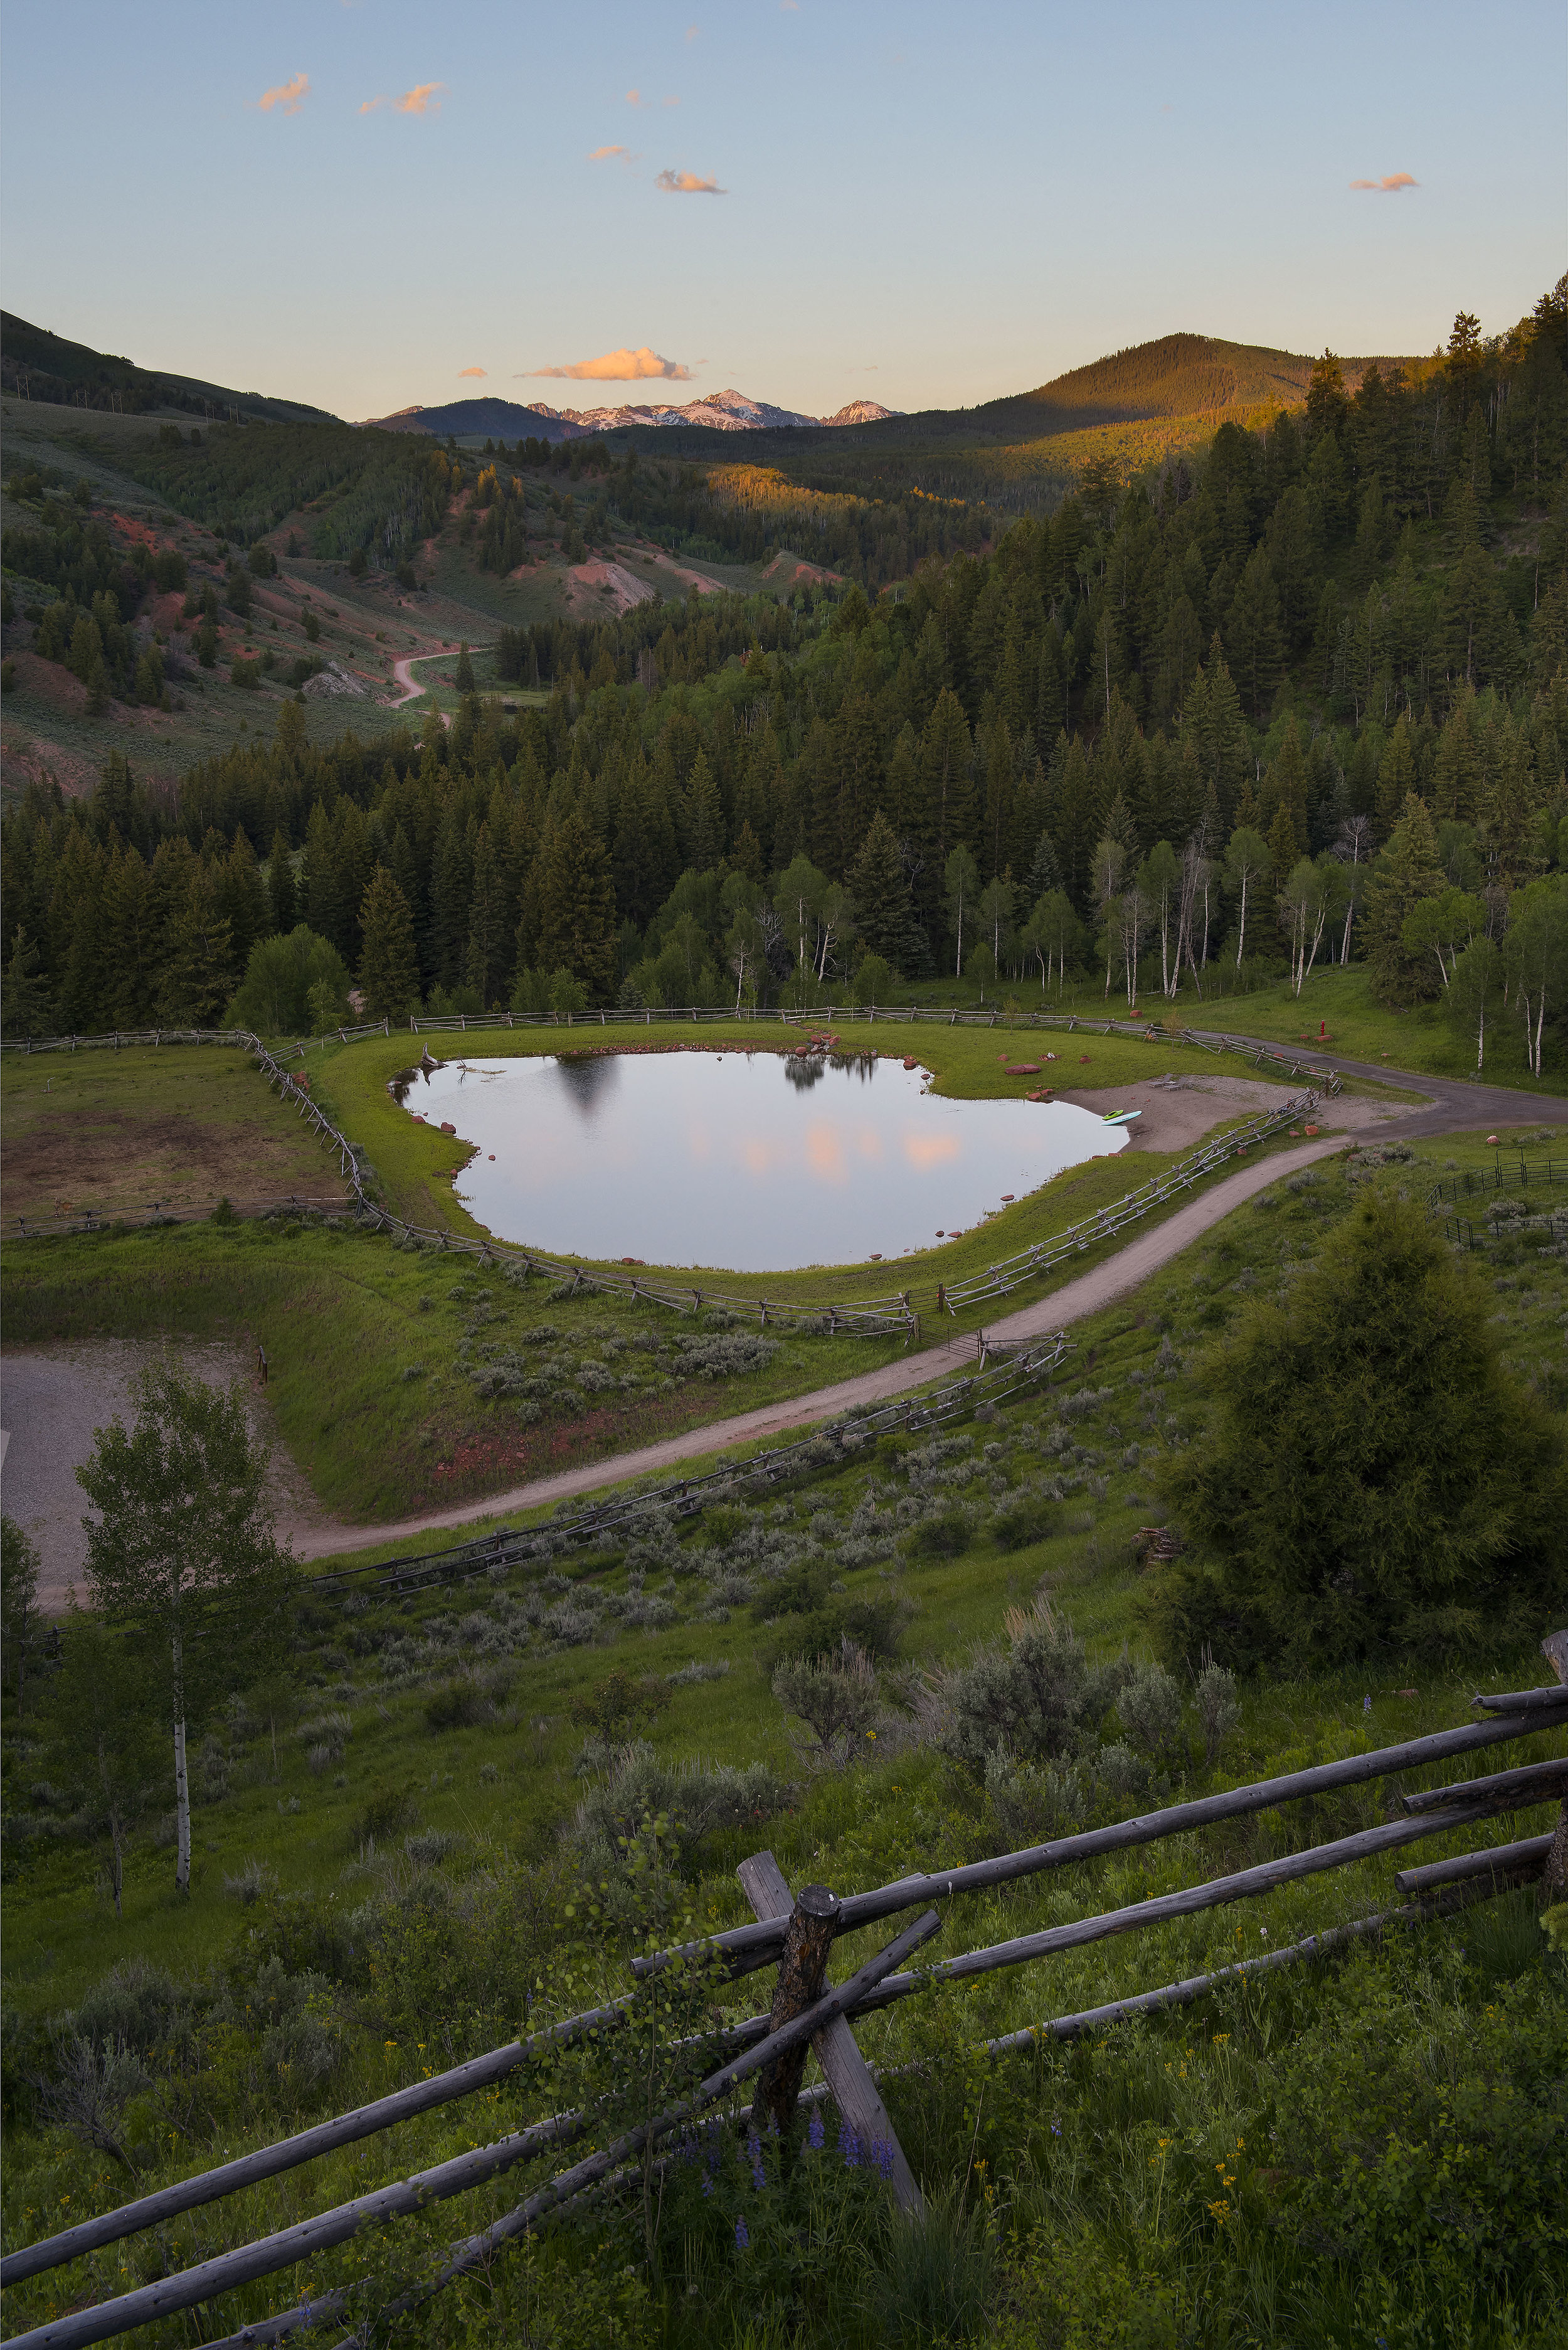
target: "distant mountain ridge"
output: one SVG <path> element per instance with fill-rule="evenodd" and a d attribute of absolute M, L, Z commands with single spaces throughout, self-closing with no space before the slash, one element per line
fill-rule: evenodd
<path fill-rule="evenodd" d="M 414 405 L 383 417 L 363 420 L 369 427 L 441 435 L 452 434 L 567 439 L 628 429 L 702 428 L 728 432 L 758 432 L 798 428 L 827 428 L 891 420 L 899 413 L 873 401 L 856 400 L 826 418 L 786 410 L 728 389 L 682 404 L 633 403 L 581 410 L 554 407 L 545 402 L 519 403 L 493 397 L 463 400 L 431 407 Z"/>
<path fill-rule="evenodd" d="M 1177 333 L 1118 351 L 1054 379 L 1030 392 L 1002 397 L 966 412 L 971 418 L 1005 432 L 1020 432 L 1037 437 L 1105 424 L 1243 410 L 1299 406 L 1304 401 L 1315 360 L 1311 357 L 1189 333 Z M 1374 363 L 1383 370 L 1417 364 L 1412 357 L 1340 358 L 1347 390 L 1355 390 Z"/>

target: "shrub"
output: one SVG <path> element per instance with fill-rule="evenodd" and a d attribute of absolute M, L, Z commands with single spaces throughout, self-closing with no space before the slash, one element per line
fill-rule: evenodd
<path fill-rule="evenodd" d="M 625 1865 L 623 1841 L 636 1837 L 644 1821 L 660 1821 L 677 1854 L 682 1856 L 711 1829 L 732 1825 L 780 1808 L 789 1792 L 763 1763 L 739 1768 L 694 1759 L 667 1763 L 644 1742 L 632 1742 L 617 1752 L 600 1776 L 591 1782 L 576 1811 L 568 1839 L 586 1871 L 621 1870 Z"/>
<path fill-rule="evenodd" d="M 398 1787 L 381 1786 L 373 1791 L 349 1828 L 349 1841 L 352 1847 L 381 1843 L 410 1825 L 418 1817 L 418 1807 L 411 1783 Z"/>
<path fill-rule="evenodd" d="M 1189 1548 L 1155 1584 L 1149 1610 L 1163 1649 L 1172 1663 L 1206 1647 L 1231 1666 L 1288 1657 L 1293 1672 L 1309 1672 L 1368 1656 L 1457 1658 L 1526 1638 L 1562 1584 L 1561 1528 L 1568 1513 L 1568 1472 L 1562 1422 L 1502 1365 L 1489 1318 L 1492 1299 L 1473 1267 L 1454 1256 L 1420 1208 L 1368 1186 L 1294 1282 L 1284 1303 L 1252 1301 L 1199 1371 L 1210 1420 L 1203 1438 L 1172 1455 L 1160 1483 Z"/>
<path fill-rule="evenodd" d="M 1180 1689 L 1172 1677 L 1158 1663 L 1150 1663 L 1135 1670 L 1117 1696 L 1117 1713 L 1134 1748 L 1158 1767 L 1170 1768 L 1176 1760 L 1180 1738 L 1183 1705 Z"/>
<path fill-rule="evenodd" d="M 1031 1610 L 1011 1610 L 1007 1620 L 1008 1648 L 983 1649 L 970 1665 L 948 1676 L 944 1686 L 953 1718 L 945 1740 L 949 1752 L 981 1775 L 990 1752 L 1001 1743 L 1025 1761 L 1064 1754 L 1088 1744 L 1127 1676 L 1125 1667 L 1091 1668 L 1069 1621 L 1041 1599 Z"/>
<path fill-rule="evenodd" d="M 275 1888 L 275 1872 L 253 1856 L 235 1875 L 223 1875 L 224 1892 L 245 1907 L 250 1907 Z"/>
<path fill-rule="evenodd" d="M 423 1710 L 428 1726 L 435 1732 L 473 1726 L 493 1720 L 497 1698 L 504 1696 L 510 1683 L 491 1672 L 481 1678 L 465 1676 L 452 1679 L 427 1698 Z"/>
<path fill-rule="evenodd" d="M 846 1639 L 836 1654 L 809 1659 L 801 1656 L 779 1665 L 773 1677 L 773 1692 L 785 1712 L 805 1723 L 810 1741 L 794 1741 L 802 1759 L 812 1768 L 841 1768 L 871 1748 L 883 1706 L 874 1667 L 866 1653 Z"/>
<path fill-rule="evenodd" d="M 663 1682 L 651 1678 L 639 1679 L 624 1667 L 616 1667 L 593 1689 L 573 1697 L 567 1710 L 573 1721 L 611 1742 L 623 1739 L 634 1724 L 653 1718 L 670 1703 L 669 1690 Z"/>
<path fill-rule="evenodd" d="M 1020 1501 L 998 1514 L 992 1522 L 991 1532 L 999 1547 L 1010 1553 L 1049 1539 L 1055 1528 L 1058 1514 L 1049 1503 L 1039 1498 L 1033 1497 Z"/>
<path fill-rule="evenodd" d="M 907 1548 L 913 1555 L 950 1558 L 959 1555 L 970 1546 L 972 1531 L 967 1514 L 961 1511 L 950 1511 L 926 1520 L 907 1538 Z"/>

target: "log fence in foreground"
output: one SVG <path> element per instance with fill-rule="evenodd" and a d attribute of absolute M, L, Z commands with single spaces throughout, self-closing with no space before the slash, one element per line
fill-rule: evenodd
<path fill-rule="evenodd" d="M 914 2211 L 921 2196 L 850 2030 L 850 2021 L 942 1981 L 957 1982 L 1270 1891 L 1280 1886 L 1568 1794 L 1568 1758 L 1541 1762 L 1404 1796 L 1399 1814 L 1378 1826 L 1125 1907 L 903 1971 L 943 1921 L 938 1905 L 974 1891 L 1333 1789 L 1417 1768 L 1490 1745 L 1568 1728 L 1568 1685 L 1480 1699 L 1481 1721 L 944 1873 L 931 1872 L 844 1899 L 817 1886 L 792 1897 L 770 1853 L 754 1854 L 739 1870 L 758 1923 L 632 1963 L 644 1978 L 683 1954 L 721 1960 L 732 1975 L 783 1960 L 771 2012 L 725 2028 L 711 2044 L 723 2059 L 692 2093 L 544 2182 L 510 2213 L 452 2248 L 441 2269 L 392 2308 L 411 2308 L 588 2191 L 613 2185 L 624 2166 L 756 2073 L 763 2075 L 755 2108 L 788 2121 L 800 2099 L 798 2066 L 809 2043 L 826 2077 L 804 2101 L 833 2095 L 848 2127 L 869 2135 L 896 2199 Z M 97 2305 L 74 2309 L 14 2339 L 11 2350 L 79 2350 L 295 2265 L 372 2227 L 458 2194 L 595 2129 L 591 2114 L 556 2114 L 430 2169 Z M 5 2256 L 0 2282 L 9 2286 L 494 2084 L 553 2047 L 623 2022 L 632 1993 L 461 2066 Z M 1223 1984 L 1316 1956 L 1396 1924 L 1438 1917 L 1507 1886 L 1552 1878 L 1557 1835 L 1538 1835 L 1399 1873 L 1396 1885 L 1415 1900 L 1323 1931 L 1288 1947 L 981 2043 L 995 2057 L 1203 1997 Z M 924 1913 L 836 1989 L 826 1981 L 833 1942 L 842 1934 L 911 1908 Z M 338 2289 L 223 2337 L 223 2350 L 267 2342 L 342 2317 L 350 2295 Z M 1568 1668 L 1568 1633 L 1542 1644 L 1560 1675 Z"/>

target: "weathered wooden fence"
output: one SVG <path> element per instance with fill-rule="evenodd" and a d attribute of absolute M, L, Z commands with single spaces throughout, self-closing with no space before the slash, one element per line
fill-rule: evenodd
<path fill-rule="evenodd" d="M 825 1422 L 796 1442 L 720 1465 L 710 1471 L 629 1492 L 619 1492 L 526 1528 L 502 1528 L 442 1550 L 337 1569 L 310 1579 L 313 1588 L 325 1594 L 370 1586 L 393 1597 L 435 1584 L 465 1581 L 500 1567 L 632 1534 L 651 1515 L 690 1516 L 714 1503 L 758 1497 L 770 1487 L 851 1456 L 882 1434 L 921 1431 L 971 1414 L 981 1404 L 1001 1405 L 1046 1381 L 1074 1350 L 1063 1333 L 1044 1336 L 1029 1347 L 1005 1349 L 997 1368 L 981 1370 L 946 1387 Z"/>
<path fill-rule="evenodd" d="M 912 1877 L 846 1899 L 812 1887 L 792 1898 L 769 1854 L 753 1855 L 739 1871 L 757 1922 L 632 1962 L 645 1980 L 681 1958 L 700 1958 L 734 1976 L 776 1962 L 780 1978 L 770 2012 L 728 2026 L 702 2044 L 718 2062 L 691 2093 L 555 2175 L 490 2227 L 454 2244 L 438 2270 L 382 2315 L 416 2305 L 621 2169 L 756 2074 L 760 2105 L 786 2118 L 799 2094 L 798 2063 L 810 2044 L 850 2127 L 881 2114 L 880 2165 L 898 2199 L 918 2205 L 919 2194 L 849 2030 L 849 2020 L 942 1981 L 961 1981 L 1236 1901 L 1568 1794 L 1568 1758 L 1541 1762 L 1403 1795 L 1396 1814 L 1380 1825 L 1137 1903 L 907 1970 L 906 1962 L 941 1928 L 945 1905 L 974 1892 L 1324 1793 L 1428 1767 L 1480 1749 L 1568 1727 L 1568 1686 L 1477 1698 L 1481 1721 L 954 1869 Z M 435 2167 L 102 2303 L 73 2309 L 13 2339 L 8 2350 L 80 2350 L 308 2261 L 368 2229 L 465 2192 L 550 2149 L 595 2134 L 594 2114 L 561 2112 Z M 495 2084 L 565 2044 L 624 2023 L 633 1993 L 4 2256 L 0 2283 L 9 2287 Z M 1202 1997 L 1222 1985 L 1308 1959 L 1401 1921 L 1423 1919 L 1568 1866 L 1568 1801 L 1555 1830 L 1399 1873 L 1396 1886 L 1414 1898 L 1268 1953 L 981 2043 L 997 2057 Z M 210 2350 L 235 2350 L 342 2319 L 350 2296 L 337 2288 L 210 2344 Z M 833 1942 L 842 1935 L 914 1909 L 923 1914 L 838 1987 L 826 1981 Z M 1562 1681 L 1568 1680 L 1568 1632 L 1542 1643 Z"/>
<path fill-rule="evenodd" d="M 900 1024 L 1124 1035 L 1152 1043 L 1189 1044 L 1213 1054 L 1234 1054 L 1296 1078 L 1307 1077 L 1317 1093 L 1330 1096 L 1341 1090 L 1341 1076 L 1306 1051 L 1272 1047 L 1259 1040 L 1212 1031 L 1168 1027 L 1157 1019 L 1116 1020 L 1065 1012 L 1015 1013 L 996 1007 L 974 1011 L 847 1005 L 824 1005 L 807 1012 L 783 1007 L 737 1010 L 732 1006 L 593 1010 L 571 1013 L 415 1015 L 407 1023 L 410 1034 L 482 1034 L 487 1030 L 566 1027 L 571 1031 L 636 1024 L 774 1024 L 809 1031 L 825 1024 Z M 25 1053 L 236 1040 L 232 1032 L 150 1030 L 91 1035 L 0 1041 L 0 1049 Z M 342 1044 L 391 1033 L 389 1020 L 327 1032 Z M 275 1049 L 295 1055 L 306 1050 L 304 1040 Z"/>
<path fill-rule="evenodd" d="M 584 1264 L 486 1237 L 476 1240 L 439 1228 L 419 1227 L 394 1214 L 367 1191 L 362 1178 L 366 1157 L 332 1124 L 286 1063 L 249 1032 L 184 1032 L 165 1041 L 240 1044 L 327 1148 L 336 1152 L 350 1196 L 341 1206 L 407 1245 L 431 1248 L 551 1280 L 572 1295 L 583 1290 L 656 1305 L 692 1316 L 714 1308 L 770 1327 L 901 1338 L 907 1347 L 919 1344 L 921 1310 L 955 1314 L 964 1306 L 1010 1292 L 1113 1236 L 1226 1163 L 1310 1116 L 1316 1101 L 1310 1092 L 1221 1135 L 1118 1201 L 1050 1238 L 952 1284 L 939 1284 L 922 1310 L 912 1289 L 862 1299 L 784 1302 L 695 1284 L 674 1284 L 662 1274 Z M 105 1232 L 117 1224 L 183 1220 L 156 1205 L 140 1216 L 104 1217 L 88 1209 L 70 1218 L 18 1220 L 23 1238 Z"/>

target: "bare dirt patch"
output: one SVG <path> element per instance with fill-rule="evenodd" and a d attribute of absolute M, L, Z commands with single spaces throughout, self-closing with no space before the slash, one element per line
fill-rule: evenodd
<path fill-rule="evenodd" d="M 618 616 L 653 598 L 656 590 L 620 565 L 595 557 L 568 569 L 567 606 L 574 609 L 610 610 Z"/>
<path fill-rule="evenodd" d="M 1216 1127 L 1241 1116 L 1258 1116 L 1300 1097 L 1305 1085 L 1280 1086 L 1218 1075 L 1212 1076 L 1183 1075 L 1091 1090 L 1058 1087 L 1056 1097 L 1103 1114 L 1137 1109 L 1140 1114 L 1128 1129 L 1131 1148 L 1169 1152 L 1195 1146 Z M 1323 1100 L 1314 1122 L 1324 1134 L 1352 1131 L 1409 1116 L 1427 1106 L 1414 1094 L 1405 1102 L 1346 1094 Z"/>
<path fill-rule="evenodd" d="M 47 1613 L 62 1613 L 72 1587 L 85 1599 L 86 1499 L 74 1472 L 90 1455 L 96 1432 L 118 1416 L 129 1425 L 134 1414 L 131 1381 L 145 1366 L 169 1357 L 211 1387 L 244 1383 L 254 1432 L 273 1444 L 271 1488 L 280 1538 L 308 1537 L 328 1523 L 288 1457 L 275 1441 L 265 1403 L 255 1384 L 254 1357 L 246 1347 L 231 1343 L 96 1340 L 9 1351 L 0 1360 L 0 1421 L 4 1421 L 4 1505 L 38 1546 L 43 1563 L 38 1601 Z"/>
<path fill-rule="evenodd" d="M 6 1216 L 78 1213 L 88 1208 L 107 1215 L 154 1205 L 186 1208 L 213 1206 L 221 1197 L 251 1201 L 297 1191 L 324 1195 L 334 1188 L 331 1166 L 313 1139 L 264 1133 L 242 1125 L 211 1125 L 184 1113 L 166 1112 L 151 1119 L 109 1108 L 51 1115 L 43 1107 L 19 1131 L 12 1128 L 4 1151 Z"/>
<path fill-rule="evenodd" d="M 836 584 L 843 575 L 795 556 L 784 549 L 778 554 L 760 575 L 763 584 Z"/>

